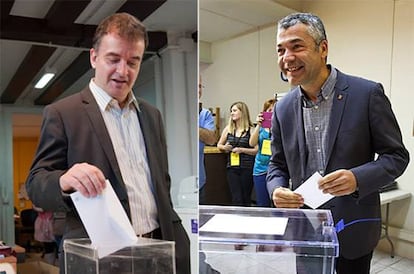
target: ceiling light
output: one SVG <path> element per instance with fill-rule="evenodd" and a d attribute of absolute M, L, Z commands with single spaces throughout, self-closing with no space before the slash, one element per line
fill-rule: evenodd
<path fill-rule="evenodd" d="M 55 73 L 45 73 L 35 85 L 36 90 L 37 89 L 41 89 L 45 87 L 51 80 L 55 75 Z"/>

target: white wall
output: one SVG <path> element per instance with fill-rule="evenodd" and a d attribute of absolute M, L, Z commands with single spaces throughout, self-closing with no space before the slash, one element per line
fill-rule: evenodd
<path fill-rule="evenodd" d="M 334 1 L 320 0 L 318 1 L 303 1 L 301 11 L 314 13 L 320 16 L 325 23 L 329 44 L 329 52 L 328 61 L 343 72 L 360 76 L 382 83 L 392 103 L 394 111 L 401 128 L 404 142 L 413 159 L 414 155 L 413 119 L 414 113 L 411 106 L 414 99 L 414 94 L 411 89 L 414 59 L 414 0 L 379 0 L 375 1 L 341 0 Z M 266 98 L 271 97 L 274 91 L 289 90 L 288 86 L 278 79 L 279 70 L 276 64 L 275 41 L 276 25 L 240 37 L 211 44 L 212 64 L 206 66 L 202 73 L 206 90 L 203 94 L 203 102 L 206 107 L 220 106 L 226 123 L 229 105 L 236 100 L 244 100 L 250 108 L 252 119 L 261 108 L 262 103 Z M 391 236 L 395 238 L 396 254 L 414 259 L 414 197 L 408 200 L 394 202 L 390 207 Z M 411 162 L 405 173 L 397 180 L 400 188 L 414 193 L 414 170 Z M 379 246 L 389 249 L 388 243 L 381 241 Z"/>
<path fill-rule="evenodd" d="M 329 44 L 328 62 L 331 63 L 344 72 L 356 75 L 382 83 L 389 96 L 390 84 L 392 49 L 393 17 L 392 8 L 393 10 L 393 0 L 384 0 L 375 1 L 375 13 L 372 8 L 373 1 L 351 1 L 335 1 L 334 3 L 327 1 L 317 1 L 305 11 L 314 13 L 321 17 L 325 25 Z"/>
<path fill-rule="evenodd" d="M 221 111 L 221 125 L 220 129 L 222 130 L 228 121 L 230 105 L 236 101 L 244 101 L 248 106 L 253 123 L 257 114 L 262 109 L 263 103 L 266 99 L 273 98 L 274 92 L 284 92 L 289 90 L 289 85 L 280 80 L 277 67 L 275 45 L 274 41 L 275 33 L 275 26 L 268 26 L 266 28 L 232 39 L 211 44 L 211 54 L 213 63 L 204 67 L 202 74 L 205 87 L 202 98 L 203 106 L 208 107 L 220 107 Z"/>

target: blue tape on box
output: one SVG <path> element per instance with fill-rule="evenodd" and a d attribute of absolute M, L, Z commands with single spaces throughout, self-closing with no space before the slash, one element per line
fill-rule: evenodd
<path fill-rule="evenodd" d="M 193 233 L 197 234 L 198 232 L 198 220 L 196 219 L 191 219 L 191 229 L 192 233 Z"/>

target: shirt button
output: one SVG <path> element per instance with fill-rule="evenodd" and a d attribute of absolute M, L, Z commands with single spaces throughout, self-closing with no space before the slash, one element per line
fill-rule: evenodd
<path fill-rule="evenodd" d="M 316 104 L 314 107 L 315 111 L 316 110 L 319 108 Z"/>
<path fill-rule="evenodd" d="M 319 127 L 317 126 L 313 129 L 316 131 L 320 130 L 319 129 Z"/>
<path fill-rule="evenodd" d="M 321 149 L 317 149 L 317 152 L 320 153 L 321 151 Z"/>

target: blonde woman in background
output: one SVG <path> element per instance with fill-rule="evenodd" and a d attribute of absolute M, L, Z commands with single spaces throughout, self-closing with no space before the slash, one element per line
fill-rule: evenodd
<path fill-rule="evenodd" d="M 222 151 L 228 153 L 227 172 L 227 177 L 232 199 L 232 205 L 243 206 L 250 206 L 251 202 L 251 196 L 253 185 L 253 171 L 254 157 L 257 153 L 258 147 L 257 145 L 253 147 L 249 145 L 249 140 L 253 129 L 247 105 L 243 102 L 234 102 L 230 108 L 230 116 L 228 124 L 224 129 L 218 142 L 217 147 Z"/>
<path fill-rule="evenodd" d="M 256 195 L 256 205 L 260 207 L 270 207 L 270 198 L 269 194 L 267 190 L 266 181 L 267 170 L 270 159 L 271 153 L 270 143 L 271 139 L 270 121 L 268 127 L 265 123 L 265 117 L 264 113 L 272 114 L 276 99 L 269 99 L 264 102 L 263 109 L 257 116 L 256 120 L 257 124 L 250 138 L 249 142 L 250 146 L 258 146 L 258 153 L 256 154 L 254 166 L 253 171 L 253 175 L 254 187 Z"/>

